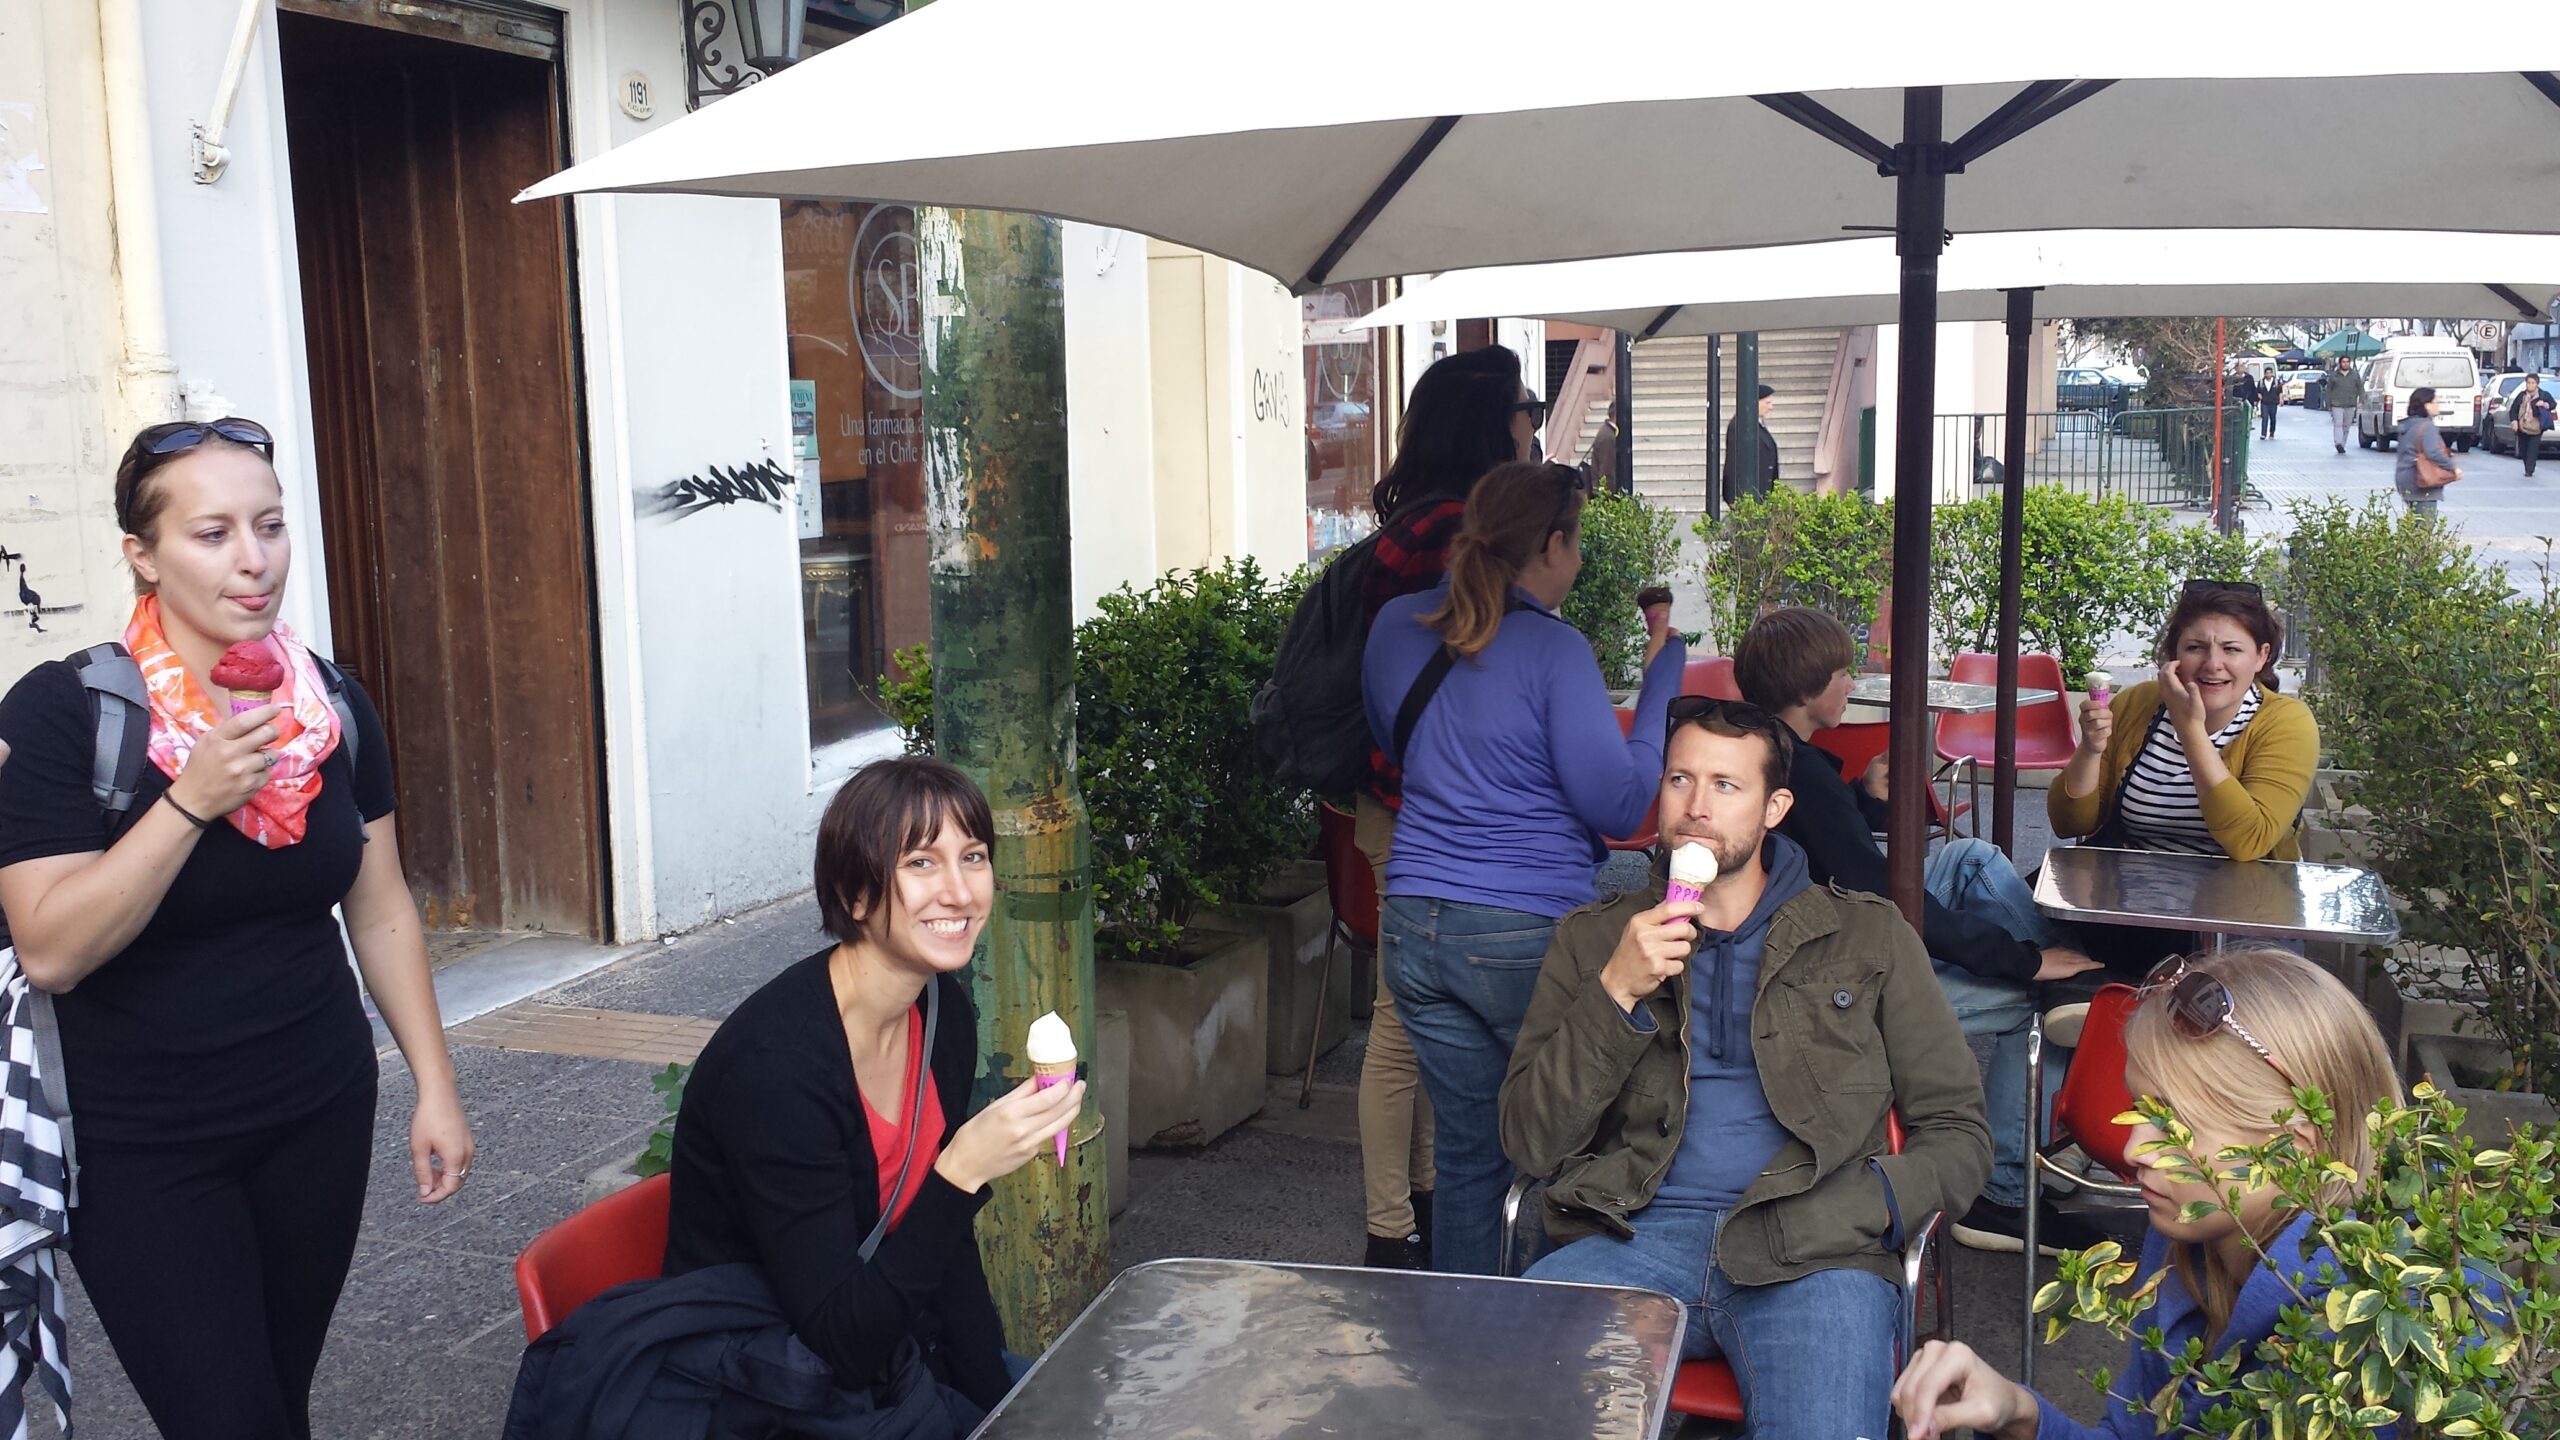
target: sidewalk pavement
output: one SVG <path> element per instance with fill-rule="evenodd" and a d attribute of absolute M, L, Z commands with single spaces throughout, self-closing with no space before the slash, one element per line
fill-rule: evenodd
<path fill-rule="evenodd" d="M 451 1028 L 448 1036 L 479 1147 L 471 1186 L 441 1207 L 415 1203 L 405 1143 L 414 1090 L 396 1051 L 385 1058 L 371 1186 L 361 1240 L 314 1387 L 313 1434 L 336 1440 L 449 1440 L 498 1434 L 523 1341 L 511 1262 L 530 1239 L 580 1206 L 586 1176 L 640 1150 L 662 1110 L 648 1079 L 668 1061 L 690 1059 L 720 1018 L 768 977 L 824 945 L 814 901 L 804 895 L 705 928 Z M 1205 1148 L 1133 1156 L 1130 1206 L 1112 1225 L 1114 1268 L 1180 1254 L 1357 1265 L 1365 1245 L 1355 1100 L 1363 1031 L 1321 1062 L 1316 1105 L 1299 1112 L 1294 1081 L 1272 1081 L 1272 1101 L 1256 1119 Z M 86 1440 L 136 1440 L 153 1434 L 68 1267 L 78 1426 Z M 2017 1355 L 2020 1262 L 1956 1248 L 1957 1335 L 2008 1369 Z M 2073 1414 L 2093 1417 L 2098 1406 L 2076 1373 L 2123 1359 L 2104 1337 L 2076 1333 L 2040 1359 L 2040 1378 Z M 2049 842 L 2031 792 L 2021 811 L 2020 857 L 2033 863 Z M 53 1435 L 48 1416 L 37 1417 L 36 1434 Z"/>

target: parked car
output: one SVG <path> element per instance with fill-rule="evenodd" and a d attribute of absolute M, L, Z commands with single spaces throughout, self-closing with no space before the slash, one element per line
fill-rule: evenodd
<path fill-rule="evenodd" d="M 2282 371 L 2280 377 L 2283 387 L 2283 402 L 2287 404 L 2305 405 L 2314 403 L 2309 392 L 2322 382 L 2323 372 L 2315 369 L 2295 368 Z"/>
<path fill-rule="evenodd" d="M 2493 453 L 2513 453 L 2519 449 L 2513 423 L 2508 414 L 2528 372 L 2514 371 L 2497 375 L 2485 381 L 2482 388 L 2484 399 L 2479 443 Z M 2543 385 L 2546 392 L 2553 392 L 2556 381 L 2546 375 Z"/>
<path fill-rule="evenodd" d="M 2065 411 L 2098 411 L 2112 413 L 2122 410 L 2128 402 L 2130 391 L 2121 379 L 2095 368 L 2070 368 L 2059 371 L 2057 389 L 2057 409 Z"/>
<path fill-rule="evenodd" d="M 2434 388 L 2438 431 L 2455 451 L 2468 451 L 2476 441 L 2485 404 L 2477 363 L 2471 351 L 2452 341 L 2434 337 L 2405 336 L 2386 339 L 2384 351 L 2366 364 L 2364 392 L 2357 417 L 2358 444 L 2364 448 L 2391 448 L 2412 392 L 2424 386 Z"/>

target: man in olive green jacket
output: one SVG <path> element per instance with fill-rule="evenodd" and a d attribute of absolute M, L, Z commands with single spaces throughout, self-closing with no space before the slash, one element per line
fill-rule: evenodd
<path fill-rule="evenodd" d="M 1547 955 L 1499 1096 L 1504 1149 L 1522 1170 L 1548 1179 L 1542 1219 L 1560 1247 L 1529 1270 L 1533 1277 L 1659 1288 L 1692 1306 L 1688 1357 L 1724 1356 L 1736 1370 L 1757 1440 L 1885 1435 L 1901 1306 L 1899 1249 L 1907 1232 L 1933 1213 L 1963 1213 L 1989 1175 L 1991 1148 L 1977 1067 L 1919 937 L 1886 900 L 1808 882 L 1802 851 L 1774 831 L 1793 798 L 1783 787 L 1795 737 L 1756 706 L 1690 700 L 1675 708 L 1657 818 L 1665 846 L 1706 845 L 1719 871 L 1699 902 L 1664 902 L 1664 882 L 1566 915 Z M 1898 1108 L 1907 1138 L 1900 1154 L 1887 1153 L 1887 1109 Z"/>

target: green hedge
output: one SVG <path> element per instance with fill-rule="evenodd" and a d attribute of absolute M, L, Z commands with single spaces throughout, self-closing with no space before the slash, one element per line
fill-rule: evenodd
<path fill-rule="evenodd" d="M 1303 574 L 1273 583 L 1250 558 L 1213 568 L 1168 574 L 1143 592 L 1124 588 L 1100 600 L 1098 613 L 1076 629 L 1077 780 L 1091 818 L 1097 943 L 1105 955 L 1170 962 L 1185 924 L 1202 907 L 1251 897 L 1277 864 L 1309 853 L 1313 836 L 1313 804 L 1305 793 L 1278 786 L 1251 742 L 1246 722 L 1252 691 L 1271 671 L 1273 651 L 1304 586 Z M 899 677 L 881 677 L 883 696 L 912 753 L 931 750 L 933 689 L 930 658 L 919 647 L 898 653 Z"/>
<path fill-rule="evenodd" d="M 1559 614 L 1587 637 L 1592 645 L 1606 684 L 1629 688 L 1639 683 L 1644 640 L 1642 617 L 1635 604 L 1635 594 L 1648 585 L 1669 583 L 1679 563 L 1676 518 L 1638 496 L 1601 491 L 1593 495 L 1583 514 L 1582 569 Z"/>
<path fill-rule="evenodd" d="M 1833 614 L 1858 635 L 1871 625 L 1890 574 L 1891 509 L 1861 494 L 1811 495 L 1781 485 L 1763 496 L 1746 496 L 1727 507 L 1722 517 L 1702 516 L 1693 527 L 1706 548 L 1705 574 L 1708 594 L 1707 632 L 1720 651 L 1729 654 L 1756 617 L 1772 609 L 1800 604 Z"/>

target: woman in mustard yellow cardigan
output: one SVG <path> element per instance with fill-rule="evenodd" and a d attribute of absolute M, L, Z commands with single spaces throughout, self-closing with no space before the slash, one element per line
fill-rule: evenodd
<path fill-rule="evenodd" d="M 2159 676 L 2117 693 L 2109 706 L 2083 703 L 2078 750 L 2048 793 L 2048 812 L 2056 838 L 2086 837 L 2085 844 L 2228 855 L 2239 860 L 2298 859 L 2298 824 L 2320 750 L 2316 722 L 2305 704 L 2277 692 L 2274 661 L 2281 648 L 2282 627 L 2255 584 L 2190 580 L 2156 648 Z M 2103 941 L 2092 951 L 2120 966 L 2143 964 L 2146 956 L 2108 956 Z M 2154 950 L 2171 936 L 2123 936 Z"/>

